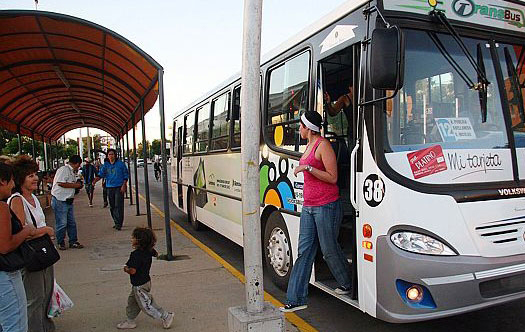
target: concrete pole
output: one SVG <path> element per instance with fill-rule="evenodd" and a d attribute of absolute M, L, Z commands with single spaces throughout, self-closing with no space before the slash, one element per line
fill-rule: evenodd
<path fill-rule="evenodd" d="M 242 216 L 243 228 L 244 268 L 246 279 L 246 297 L 248 313 L 259 313 L 263 311 L 264 297 L 262 261 L 260 215 L 259 172 L 259 160 L 260 148 L 259 135 L 253 135 L 260 132 L 260 56 L 262 8 L 262 0 L 245 0 L 244 11 L 243 46 L 241 93 L 241 141 L 242 151 L 241 155 L 242 161 L 241 165 L 242 171 Z"/>
<path fill-rule="evenodd" d="M 83 160 L 83 143 L 82 130 L 83 129 L 79 128 L 79 154 L 82 160 Z"/>
<path fill-rule="evenodd" d="M 246 278 L 245 291 L 247 308 L 241 307 L 229 308 L 229 331 L 284 331 L 284 319 L 283 314 L 269 304 L 265 305 L 264 299 L 260 213 L 260 197 L 259 190 L 260 186 L 259 167 L 260 141 L 260 57 L 262 10 L 262 0 L 244 0 L 243 44 L 241 92 L 241 134 L 242 212 L 244 263 L 244 273 Z"/>
<path fill-rule="evenodd" d="M 162 167 L 163 188 L 164 208 L 164 215 L 166 238 L 167 256 L 167 260 L 173 260 L 172 245 L 170 218 L 169 199 L 167 167 L 166 142 L 165 133 L 165 124 L 164 101 L 163 71 L 163 70 L 159 68 L 158 73 L 159 95 L 160 128 L 161 134 L 161 145 Z"/>
<path fill-rule="evenodd" d="M 141 113 L 142 135 L 143 148 L 144 170 L 144 185 L 145 189 L 147 218 L 149 228 L 152 228 L 151 212 L 150 199 L 149 185 L 148 168 L 148 153 L 146 137 L 145 119 L 144 102 L 142 99 L 140 105 L 141 109 Z"/>
<path fill-rule="evenodd" d="M 133 205 L 133 201 L 132 184 L 131 172 L 130 165 L 130 160 L 129 141 L 129 134 L 128 125 L 126 121 L 126 148 L 128 174 L 128 178 L 129 192 L 130 205 Z"/>
<path fill-rule="evenodd" d="M 133 147 L 134 169 L 135 188 L 136 208 L 136 216 L 140 216 L 140 211 L 139 190 L 138 176 L 137 157 L 137 153 L 136 134 L 136 130 L 134 120 L 135 122 L 135 112 L 133 115 L 133 119 L 132 123 L 133 127 Z"/>

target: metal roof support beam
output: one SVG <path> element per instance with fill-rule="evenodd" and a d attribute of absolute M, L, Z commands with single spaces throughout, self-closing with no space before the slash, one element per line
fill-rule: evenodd
<path fill-rule="evenodd" d="M 21 131 L 20 124 L 17 124 L 17 131 L 18 147 L 18 153 L 19 155 L 22 154 L 22 142 Z"/>
<path fill-rule="evenodd" d="M 31 132 L 32 146 L 32 159 L 36 161 L 36 154 L 35 139 L 35 135 L 34 131 Z"/>
<path fill-rule="evenodd" d="M 169 195 L 168 186 L 167 163 L 166 147 L 165 126 L 164 97 L 163 74 L 163 69 L 158 69 L 159 103 L 160 122 L 161 142 L 162 173 L 163 185 L 164 211 L 164 217 L 166 237 L 167 256 L 167 260 L 171 261 L 174 259 L 172 251 L 172 242 L 170 222 Z"/>
<path fill-rule="evenodd" d="M 148 168 L 148 153 L 146 137 L 145 118 L 144 104 L 144 100 L 142 99 L 140 104 L 141 114 L 142 134 L 143 148 L 144 170 L 144 177 L 146 200 L 147 219 L 149 228 L 152 228 L 151 214 L 150 197 L 149 187 Z"/>
<path fill-rule="evenodd" d="M 46 139 L 42 139 L 43 156 L 44 166 L 44 171 L 46 172 L 48 171 L 47 156 L 47 150 L 45 140 Z"/>
<path fill-rule="evenodd" d="M 136 137 L 135 118 L 135 113 L 134 111 L 132 116 L 133 136 L 133 149 L 134 171 L 135 184 L 136 212 L 136 216 L 140 216 L 140 211 L 139 190 L 138 177 L 137 156 L 137 150 Z"/>
<path fill-rule="evenodd" d="M 53 153 L 53 147 L 51 139 L 48 139 L 49 147 L 49 157 L 50 169 L 53 170 L 55 169 Z"/>
<path fill-rule="evenodd" d="M 120 149 L 119 149 L 121 152 L 121 159 L 124 164 L 126 164 L 125 156 L 124 141 L 124 129 L 121 129 L 121 134 L 119 144 L 120 142 Z M 128 191 L 126 190 L 124 197 L 125 199 L 129 199 Z M 128 171 L 128 182 L 130 182 L 129 179 L 129 168 Z"/>
<path fill-rule="evenodd" d="M 126 152 L 127 160 L 128 175 L 129 181 L 128 180 L 129 189 L 129 195 L 130 205 L 133 205 L 133 201 L 132 182 L 131 178 L 130 161 L 129 142 L 129 136 L 128 123 L 127 120 L 125 125 L 126 131 L 126 148 L 127 154 Z"/>

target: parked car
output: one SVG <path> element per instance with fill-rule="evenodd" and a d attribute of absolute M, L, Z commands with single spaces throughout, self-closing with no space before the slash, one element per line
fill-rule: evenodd
<path fill-rule="evenodd" d="M 137 159 L 137 167 L 144 167 L 144 160 L 142 159 Z"/>

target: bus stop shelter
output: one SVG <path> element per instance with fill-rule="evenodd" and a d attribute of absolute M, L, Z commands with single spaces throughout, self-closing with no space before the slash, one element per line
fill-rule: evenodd
<path fill-rule="evenodd" d="M 158 98 L 161 117 L 161 138 L 163 169 L 164 203 L 168 250 L 168 256 L 171 256 L 171 237 L 169 223 L 168 185 L 167 180 L 163 85 L 163 69 L 161 65 L 129 40 L 104 27 L 82 19 L 58 13 L 22 10 L 0 10 L 0 127 L 33 139 L 33 156 L 35 139 L 44 142 L 56 141 L 70 130 L 85 127 L 98 128 L 113 136 L 120 143 L 119 150 L 123 150 L 125 136 L 129 158 L 129 131 L 133 129 L 133 145 L 136 154 L 135 125 L 142 120 L 143 146 L 146 146 L 144 116 L 154 105 Z M 147 175 L 147 163 L 145 163 L 145 185 L 149 223 L 151 216 Z M 138 203 L 137 155 L 134 157 L 136 202 Z M 135 204 L 139 215 L 139 204 Z M 147 149 L 143 149 L 145 159 Z"/>

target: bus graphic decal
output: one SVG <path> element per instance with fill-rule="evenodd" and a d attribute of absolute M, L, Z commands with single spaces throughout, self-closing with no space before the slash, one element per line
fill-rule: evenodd
<path fill-rule="evenodd" d="M 206 189 L 206 184 L 205 169 L 204 162 L 201 157 L 199 161 L 199 165 L 194 175 L 194 179 L 195 195 L 195 201 L 197 206 L 201 208 L 205 206 L 208 201 L 207 192 L 204 190 L 199 190 L 198 188 Z"/>
<path fill-rule="evenodd" d="M 274 162 L 270 162 L 267 156 L 262 155 L 262 160 L 260 164 L 260 197 L 261 203 L 267 204 L 297 212 L 297 202 L 292 184 L 288 177 L 289 165 L 288 159 L 281 157 L 278 162 L 279 166 L 278 171 Z"/>

